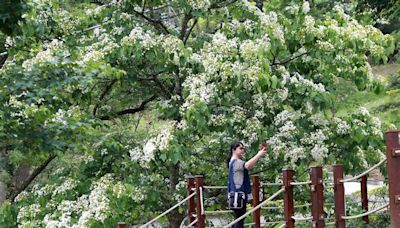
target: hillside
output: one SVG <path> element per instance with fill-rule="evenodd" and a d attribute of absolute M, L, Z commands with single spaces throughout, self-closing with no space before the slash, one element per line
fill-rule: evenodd
<path fill-rule="evenodd" d="M 394 124 L 398 129 L 400 126 L 400 111 L 399 107 L 400 103 L 400 88 L 399 83 L 400 79 L 399 75 L 400 69 L 400 64 L 389 64 L 385 65 L 373 66 L 373 72 L 376 78 L 380 80 L 385 87 L 385 90 L 377 94 L 373 91 L 359 91 L 353 86 L 345 82 L 342 83 L 339 92 L 343 93 L 343 100 L 338 105 L 338 115 L 343 115 L 353 111 L 359 107 L 364 106 L 369 110 L 371 114 L 380 118 L 385 129 L 392 128 L 389 124 Z"/>

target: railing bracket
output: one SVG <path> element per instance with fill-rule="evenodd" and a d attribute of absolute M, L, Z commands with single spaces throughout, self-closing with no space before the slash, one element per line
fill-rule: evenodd
<path fill-rule="evenodd" d="M 400 204 L 400 195 L 395 195 L 395 204 Z"/>
<path fill-rule="evenodd" d="M 392 156 L 395 157 L 400 157 L 400 148 L 393 148 L 392 151 Z"/>

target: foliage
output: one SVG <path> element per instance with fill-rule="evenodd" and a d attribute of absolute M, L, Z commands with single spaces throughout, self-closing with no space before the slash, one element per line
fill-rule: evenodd
<path fill-rule="evenodd" d="M 120 219 L 137 225 L 181 200 L 186 193 L 184 175 L 203 174 L 213 185 L 225 184 L 227 172 L 222 158 L 226 156 L 228 145 L 235 139 L 241 139 L 250 151 L 257 150 L 261 141 L 267 139 L 272 151 L 258 168 L 269 170 L 264 177 L 276 180 L 281 169 L 289 166 L 302 173 L 309 165 L 339 162 L 345 165 L 347 173 L 355 173 L 381 159 L 383 146 L 381 123 L 363 107 L 347 116 L 334 116 L 330 110 L 335 106 L 337 81 L 344 79 L 352 83 L 360 90 L 370 89 L 372 73 L 367 59 L 376 63 L 385 61 L 394 48 L 393 39 L 371 26 L 358 23 L 339 6 L 322 16 L 315 14 L 307 1 L 284 1 L 276 0 L 262 6 L 246 1 L 100 1 L 96 3 L 36 0 L 27 2 L 28 9 L 22 16 L 25 20 L 19 24 L 20 33 L 8 38 L 10 58 L 0 71 L 0 146 L 8 152 L 2 168 L 10 177 L 22 166 L 27 164 L 34 170 L 49 158 L 56 157 L 51 174 L 35 185 L 19 194 L 15 203 L 3 206 L 1 217 L 7 217 L 6 225 L 37 226 L 112 226 Z M 151 107 L 155 120 L 163 123 L 162 127 L 149 131 L 141 122 L 139 113 Z M 175 210 L 168 218 L 171 227 L 176 227 L 183 219 L 183 211 Z M 137 119 L 126 116 L 133 113 Z M 19 189 L 9 184 L 11 190 Z"/>
<path fill-rule="evenodd" d="M 399 72 L 396 74 L 392 74 L 388 76 L 387 81 L 387 86 L 388 90 L 400 89 L 400 74 Z"/>
<path fill-rule="evenodd" d="M 2 0 L 0 3 L 0 31 L 3 33 L 10 35 L 16 31 L 18 26 L 18 22 L 21 20 L 21 16 L 23 12 L 24 12 L 26 7 L 25 5 L 25 1 L 21 0 L 13 0 L 15 1 L 7 0 Z"/>

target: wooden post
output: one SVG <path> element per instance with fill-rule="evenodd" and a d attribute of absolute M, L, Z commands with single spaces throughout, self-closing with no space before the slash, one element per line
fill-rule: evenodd
<path fill-rule="evenodd" d="M 126 227 L 126 223 L 124 222 L 118 222 L 118 223 L 117 227 L 120 228 L 125 228 Z"/>
<path fill-rule="evenodd" d="M 253 203 L 253 207 L 256 207 L 258 204 L 259 206 L 260 194 L 260 179 L 259 175 L 252 175 L 252 189 Z M 261 227 L 260 220 L 260 209 L 259 209 L 253 212 L 253 221 L 255 224 L 254 228 L 259 228 Z"/>
<path fill-rule="evenodd" d="M 195 214 L 195 197 L 193 197 L 188 200 L 188 224 L 191 224 L 195 219 L 194 212 Z M 188 178 L 187 176 L 187 184 L 188 196 L 192 194 L 194 191 L 195 185 L 195 181 L 194 177 L 189 176 Z"/>
<path fill-rule="evenodd" d="M 284 227 L 289 228 L 294 228 L 295 220 L 291 217 L 294 216 L 294 205 L 293 186 L 289 183 L 293 182 L 294 171 L 290 169 L 286 169 L 284 170 L 283 171 L 283 183 L 285 191 L 284 192 L 284 217 L 286 226 Z"/>
<path fill-rule="evenodd" d="M 365 212 L 368 211 L 368 199 L 367 182 L 368 174 L 367 174 L 361 177 L 361 192 L 362 204 L 362 208 Z M 368 215 L 366 215 L 362 218 L 365 223 L 365 224 L 369 224 L 369 219 Z"/>
<path fill-rule="evenodd" d="M 313 220 L 312 227 L 315 228 L 324 228 L 325 226 L 323 204 L 323 192 L 324 188 L 323 183 L 323 177 L 322 168 L 321 166 L 317 166 L 315 167 L 311 167 L 311 175 L 310 173 L 311 179 L 311 208 Z"/>
<path fill-rule="evenodd" d="M 204 177 L 200 175 L 195 177 L 197 197 L 197 209 L 196 207 L 197 216 L 198 222 L 197 220 L 198 228 L 205 228 L 205 214 L 203 204 L 203 195 Z"/>
<path fill-rule="evenodd" d="M 385 132 L 386 142 L 387 168 L 388 172 L 389 192 L 390 213 L 391 217 L 391 227 L 395 228 L 400 227 L 400 152 L 399 137 L 399 133 L 398 130 L 396 130 Z"/>
<path fill-rule="evenodd" d="M 336 228 L 346 228 L 345 221 L 341 216 L 345 216 L 345 199 L 344 184 L 339 181 L 343 180 L 343 165 L 341 164 L 335 164 L 334 166 L 333 164 L 334 184 L 334 202 L 335 210 Z"/>

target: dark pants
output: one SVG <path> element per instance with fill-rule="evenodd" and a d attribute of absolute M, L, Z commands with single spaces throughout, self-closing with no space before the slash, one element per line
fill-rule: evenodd
<path fill-rule="evenodd" d="M 233 209 L 235 215 L 235 219 L 239 218 L 240 217 L 246 213 L 246 208 L 245 206 L 241 209 Z M 232 228 L 244 228 L 244 220 L 246 219 L 243 219 L 241 220 L 232 226 Z"/>

